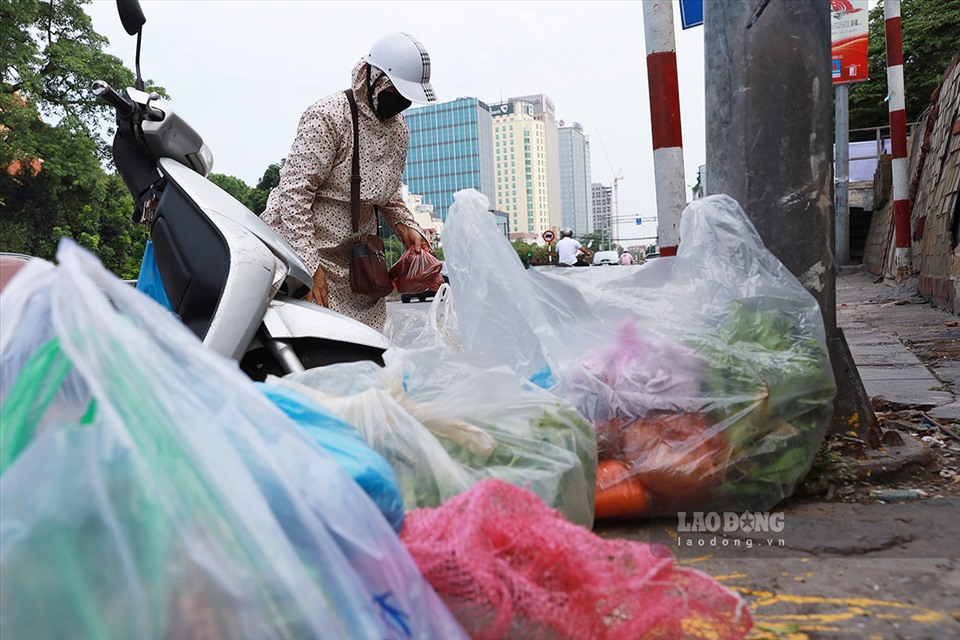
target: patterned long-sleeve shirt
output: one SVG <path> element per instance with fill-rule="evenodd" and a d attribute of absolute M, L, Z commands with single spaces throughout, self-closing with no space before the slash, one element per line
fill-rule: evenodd
<path fill-rule="evenodd" d="M 306 109 L 300 120 L 295 138 L 280 174 L 280 184 L 271 192 L 262 219 L 287 241 L 303 260 L 311 273 L 321 266 L 327 278 L 330 308 L 381 330 L 385 321 L 385 301 L 352 293 L 349 283 L 349 263 L 354 237 L 352 232 L 350 183 L 353 148 L 352 114 L 345 93 L 337 92 L 318 101 Z M 401 195 L 401 178 L 406 158 L 408 130 L 401 114 L 382 123 L 374 114 L 367 100 L 366 64 L 362 59 L 353 69 L 353 89 L 358 109 L 361 184 L 359 233 L 376 233 L 374 205 L 378 205 L 382 216 L 394 230 L 401 224 L 421 231 Z"/>

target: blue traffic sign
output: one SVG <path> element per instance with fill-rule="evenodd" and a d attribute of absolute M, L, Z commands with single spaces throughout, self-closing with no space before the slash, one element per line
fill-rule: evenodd
<path fill-rule="evenodd" d="M 636 223 L 637 225 L 641 225 L 642 223 L 642 219 L 641 217 L 637 217 L 636 219 Z"/>
<path fill-rule="evenodd" d="M 680 0 L 681 25 L 683 29 L 686 29 L 701 25 L 703 24 L 703 13 L 704 15 L 703 4 L 704 0 Z"/>

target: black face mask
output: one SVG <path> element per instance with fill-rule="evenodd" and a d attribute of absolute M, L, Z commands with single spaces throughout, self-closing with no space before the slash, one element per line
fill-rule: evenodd
<path fill-rule="evenodd" d="M 376 106 L 374 105 L 373 94 L 376 86 L 387 74 L 381 73 L 376 79 L 371 81 L 371 66 L 367 65 L 366 71 L 368 88 L 367 93 L 367 97 L 368 103 L 380 121 L 383 122 L 397 115 L 413 104 L 396 91 L 381 91 L 378 97 Z"/>
<path fill-rule="evenodd" d="M 393 91 L 382 91 L 378 96 L 376 108 L 376 115 L 381 122 L 385 121 L 395 116 L 411 106 L 411 101 L 403 97 L 399 92 Z"/>

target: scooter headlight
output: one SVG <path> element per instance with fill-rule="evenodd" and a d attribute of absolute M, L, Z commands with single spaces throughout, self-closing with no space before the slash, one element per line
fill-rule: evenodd
<path fill-rule="evenodd" d="M 204 142 L 196 153 L 192 153 L 186 154 L 186 158 L 194 171 L 205 177 L 209 175 L 213 168 L 214 160 L 212 152 L 205 142 Z"/>

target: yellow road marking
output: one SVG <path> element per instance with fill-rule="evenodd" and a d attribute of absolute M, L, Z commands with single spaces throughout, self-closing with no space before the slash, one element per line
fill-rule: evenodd
<path fill-rule="evenodd" d="M 749 577 L 749 574 L 739 573 L 741 574 L 736 574 L 722 575 L 712 576 L 714 580 L 720 581 L 736 579 Z"/>

